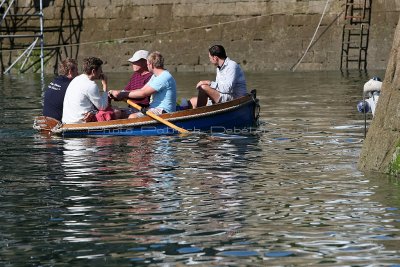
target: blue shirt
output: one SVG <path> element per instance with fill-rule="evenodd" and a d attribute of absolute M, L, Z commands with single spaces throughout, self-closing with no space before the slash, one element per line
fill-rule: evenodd
<path fill-rule="evenodd" d="M 244 74 L 241 68 L 235 61 L 231 60 L 227 57 L 224 62 L 222 66 L 217 69 L 216 81 L 211 82 L 210 87 L 216 90 L 221 94 L 227 94 L 231 95 L 234 99 L 243 96 L 247 94 L 246 82 Z"/>
<path fill-rule="evenodd" d="M 176 111 L 176 84 L 175 80 L 170 73 L 165 69 L 159 76 L 153 75 L 147 84 L 157 92 L 153 94 L 153 100 L 150 104 L 150 108 L 161 108 L 168 113 Z"/>
<path fill-rule="evenodd" d="M 43 112 L 43 116 L 48 116 L 61 121 L 62 117 L 63 109 L 63 103 L 66 91 L 67 88 L 71 81 L 68 77 L 62 75 L 55 78 L 48 86 L 46 91 L 44 95 Z"/>

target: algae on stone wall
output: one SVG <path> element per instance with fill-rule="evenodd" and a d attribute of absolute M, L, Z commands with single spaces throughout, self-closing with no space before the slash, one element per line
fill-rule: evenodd
<path fill-rule="evenodd" d="M 389 173 L 396 176 L 400 174 L 400 143 L 398 143 L 396 147 L 395 151 L 393 155 L 392 160 L 389 165 Z"/>

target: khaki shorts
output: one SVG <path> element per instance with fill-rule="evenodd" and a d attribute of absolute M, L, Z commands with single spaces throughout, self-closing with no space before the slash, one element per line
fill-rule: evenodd
<path fill-rule="evenodd" d="M 156 115 L 160 115 L 164 113 L 167 113 L 161 108 L 151 108 L 147 110 Z M 147 116 L 141 112 L 139 112 L 135 109 L 133 110 L 136 110 L 136 113 L 134 112 L 132 113 L 135 113 L 135 114 L 138 118 L 141 117 Z"/>
<path fill-rule="evenodd" d="M 230 94 L 221 94 L 220 92 L 220 98 L 218 102 L 218 103 L 222 103 L 227 102 L 233 100 L 233 96 Z"/>
<path fill-rule="evenodd" d="M 227 102 L 233 100 L 233 96 L 229 94 L 221 94 L 220 92 L 220 97 L 218 101 L 218 103 L 222 103 Z M 207 106 L 214 104 L 215 104 L 217 103 L 213 103 L 209 97 L 207 104 Z"/>

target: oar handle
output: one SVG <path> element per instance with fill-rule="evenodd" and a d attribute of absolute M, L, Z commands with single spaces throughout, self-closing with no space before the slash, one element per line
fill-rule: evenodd
<path fill-rule="evenodd" d="M 171 128 L 176 130 L 181 133 L 188 133 L 190 132 L 185 129 L 181 128 L 162 118 L 148 110 L 146 111 L 139 105 L 128 99 L 127 102 L 128 104 L 137 109 L 143 113 L 156 120 L 170 127 Z"/>

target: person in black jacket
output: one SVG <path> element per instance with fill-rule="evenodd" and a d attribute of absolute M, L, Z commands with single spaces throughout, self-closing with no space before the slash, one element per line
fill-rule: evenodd
<path fill-rule="evenodd" d="M 66 90 L 72 79 L 78 75 L 78 64 L 76 60 L 70 58 L 66 58 L 59 64 L 58 69 L 58 75 L 48 86 L 46 90 L 44 95 L 43 112 L 43 116 L 51 117 L 60 121 L 61 121 L 62 117 L 64 96 L 65 96 Z"/>

